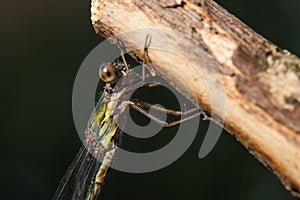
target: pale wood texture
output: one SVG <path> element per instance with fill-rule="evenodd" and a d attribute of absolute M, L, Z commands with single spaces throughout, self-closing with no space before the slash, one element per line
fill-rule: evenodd
<path fill-rule="evenodd" d="M 225 128 L 231 133 L 258 159 L 278 176 L 286 188 L 295 196 L 300 196 L 300 77 L 300 66 L 298 58 L 286 51 L 278 48 L 248 27 L 213 1 L 209 0 L 161 0 L 157 1 L 147 0 L 92 0 L 91 17 L 95 31 L 106 38 L 123 32 L 140 29 L 136 32 L 127 33 L 117 36 L 129 50 L 134 49 L 131 55 L 142 60 L 143 56 L 142 52 L 146 34 L 151 35 L 152 39 L 149 50 L 149 55 L 155 69 L 180 91 L 187 96 L 196 95 L 198 103 L 206 110 L 212 113 L 218 121 L 225 121 Z M 157 48 L 165 48 L 172 53 L 160 50 Z M 143 28 L 159 28 L 154 30 L 146 29 L 139 31 Z"/>

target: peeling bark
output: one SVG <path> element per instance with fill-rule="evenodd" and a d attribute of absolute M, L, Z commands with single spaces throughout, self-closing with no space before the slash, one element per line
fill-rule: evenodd
<path fill-rule="evenodd" d="M 93 25 L 97 33 L 107 38 L 116 35 L 133 52 L 129 53 L 142 61 L 145 35 L 150 33 L 152 40 L 149 50 L 149 55 L 156 70 L 176 88 L 186 96 L 195 94 L 198 102 L 203 108 L 225 122 L 225 128 L 239 140 L 254 156 L 273 171 L 280 179 L 284 185 L 293 195 L 300 197 L 300 62 L 298 58 L 287 51 L 277 47 L 255 32 L 212 0 L 161 0 L 157 1 L 145 0 L 92 0 L 91 17 Z M 221 99 L 213 99 L 218 102 L 212 106 L 211 93 L 218 94 L 224 90 L 226 102 Z M 163 47 L 170 49 L 175 54 L 168 54 L 153 47 Z M 136 29 L 143 30 L 134 34 L 118 34 Z M 154 31 L 145 28 L 157 28 Z M 225 114 L 220 113 L 225 109 Z M 170 31 L 160 31 L 166 29 Z"/>

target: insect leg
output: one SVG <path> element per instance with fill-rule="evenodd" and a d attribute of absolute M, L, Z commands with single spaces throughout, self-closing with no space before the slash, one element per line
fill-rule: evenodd
<path fill-rule="evenodd" d="M 144 55 L 142 67 L 142 79 L 144 82 L 145 78 L 145 74 L 146 60 L 147 58 L 147 61 L 151 62 L 150 57 L 149 59 L 148 49 L 150 45 L 151 41 L 151 36 L 149 35 L 147 35 L 145 40 L 144 49 Z"/>
<path fill-rule="evenodd" d="M 206 119 L 209 119 L 209 117 L 207 117 L 205 111 L 199 110 L 198 111 L 200 111 L 191 115 L 186 116 L 182 115 L 183 116 L 181 119 L 170 122 L 166 122 L 161 120 L 155 116 L 154 116 L 149 113 L 144 109 L 140 106 L 135 103 L 137 102 L 132 101 L 128 101 L 129 105 L 134 109 L 152 120 L 158 124 L 164 127 L 170 127 L 178 124 L 189 120 L 194 118 L 202 114 L 203 115 L 204 115 Z M 197 110 L 192 109 L 192 111 L 196 111 Z M 168 112 L 174 112 L 169 110 Z M 160 107 L 156 107 L 159 108 L 160 110 Z M 188 110 L 187 112 L 189 112 Z M 190 113 L 192 113 L 191 111 Z"/>
<path fill-rule="evenodd" d="M 151 108 L 151 109 L 166 113 L 174 116 L 187 115 L 192 113 L 196 111 L 199 111 L 200 109 L 196 107 L 189 110 L 183 112 L 181 111 L 177 111 L 169 109 L 168 109 L 154 105 L 150 104 L 146 102 L 134 100 L 131 100 L 131 102 L 135 104 L 137 106 L 149 109 Z"/>
<path fill-rule="evenodd" d="M 126 68 L 126 72 L 130 71 L 129 70 L 129 67 L 127 63 L 125 58 L 123 49 L 121 49 L 121 56 L 124 64 Z"/>

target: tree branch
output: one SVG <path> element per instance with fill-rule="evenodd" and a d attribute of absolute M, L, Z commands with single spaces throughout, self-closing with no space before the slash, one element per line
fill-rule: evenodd
<path fill-rule="evenodd" d="M 126 32 L 127 33 L 116 36 L 132 51 L 131 55 L 137 58 L 143 59 L 143 48 L 146 34 L 151 34 L 152 40 L 149 51 L 149 55 L 156 70 L 177 89 L 187 96 L 196 95 L 198 103 L 218 119 L 224 121 L 226 130 L 233 134 L 257 159 L 270 168 L 280 179 L 286 188 L 294 195 L 300 197 L 300 73 L 300 62 L 298 58 L 285 50 L 281 50 L 248 27 L 213 1 L 209 0 L 160 0 L 156 1 L 148 0 L 92 0 L 92 23 L 97 33 L 107 38 L 111 36 Z M 219 95 L 223 93 L 226 101 Z M 161 50 L 165 48 L 168 52 Z M 224 116 L 221 111 L 225 111 Z M 127 32 L 137 30 L 136 32 Z"/>

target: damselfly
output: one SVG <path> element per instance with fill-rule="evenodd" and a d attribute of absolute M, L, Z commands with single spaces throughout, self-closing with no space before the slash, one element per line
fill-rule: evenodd
<path fill-rule="evenodd" d="M 106 83 L 103 93 L 98 102 L 85 130 L 85 146 L 82 146 L 63 178 L 54 196 L 54 200 L 62 199 L 89 200 L 95 200 L 99 199 L 99 195 L 104 183 L 106 175 L 120 145 L 121 126 L 120 121 L 121 114 L 124 109 L 129 106 L 164 127 L 170 127 L 204 113 L 204 112 L 196 108 L 184 112 L 171 110 L 144 102 L 132 99 L 128 100 L 120 100 L 121 96 L 126 95 L 130 90 L 142 88 L 151 88 L 161 86 L 161 84 L 154 83 L 150 84 L 142 84 L 145 77 L 145 66 L 146 60 L 150 61 L 148 54 L 148 48 L 150 44 L 150 37 L 147 35 L 144 48 L 143 75 L 137 83 L 133 84 L 129 87 L 124 86 L 122 90 L 116 91 L 115 86 L 118 80 L 122 77 L 126 77 L 130 72 L 129 67 L 122 52 L 121 55 L 123 63 L 105 63 L 101 65 L 99 72 L 101 80 Z M 150 108 L 174 116 L 181 116 L 181 119 L 170 122 L 166 122 L 151 114 L 146 110 Z"/>

